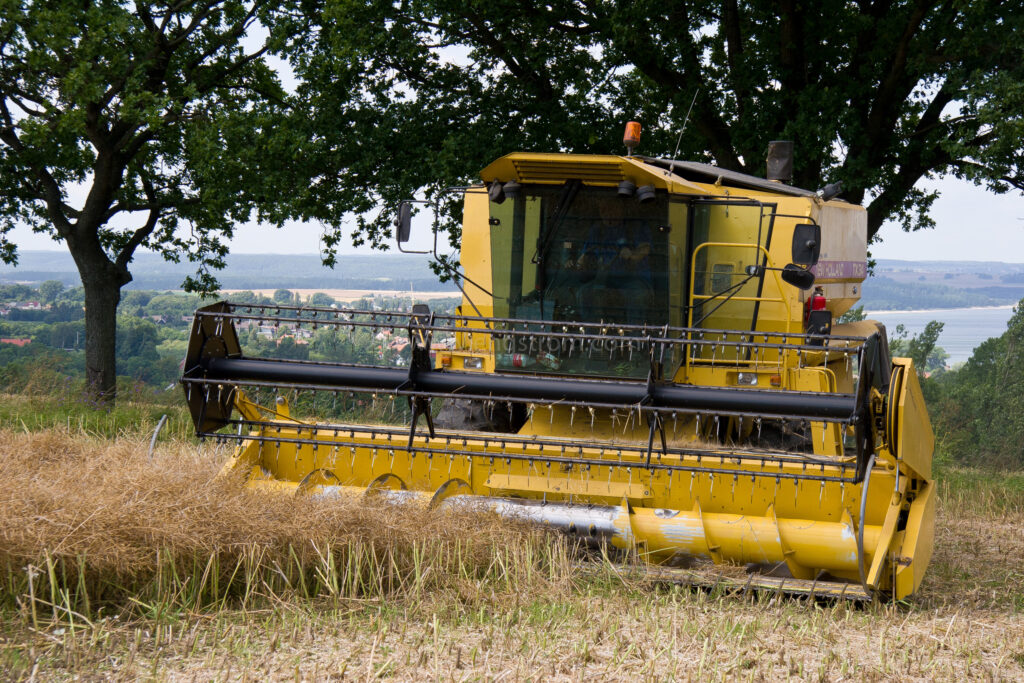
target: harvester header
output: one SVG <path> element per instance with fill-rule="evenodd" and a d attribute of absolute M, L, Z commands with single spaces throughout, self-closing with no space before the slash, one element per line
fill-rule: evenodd
<path fill-rule="evenodd" d="M 669 575 L 691 580 L 712 565 L 717 579 L 788 591 L 868 599 L 881 592 L 901 598 L 917 589 L 931 553 L 934 497 L 930 468 L 933 441 L 912 362 L 890 357 L 883 326 L 873 322 L 840 323 L 837 318 L 858 300 L 864 273 L 866 226 L 863 210 L 817 193 L 700 164 L 633 157 L 514 153 L 482 170 L 482 184 L 463 188 L 461 304 L 453 313 L 432 312 L 422 303 L 407 312 L 223 303 L 197 310 L 182 381 L 198 435 L 238 443 L 229 467 L 247 472 L 251 487 L 316 495 L 362 495 L 371 492 L 438 506 L 455 505 L 549 525 L 591 543 L 636 554 Z M 355 339 L 358 335 L 407 340 L 403 355 L 358 363 L 341 352 L 303 360 L 247 356 L 239 330 L 269 329 Z M 400 247 L 411 235 L 411 206 L 404 205 L 395 226 Z"/>

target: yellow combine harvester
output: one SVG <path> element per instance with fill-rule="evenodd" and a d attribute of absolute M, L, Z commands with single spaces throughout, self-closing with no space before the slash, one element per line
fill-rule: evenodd
<path fill-rule="evenodd" d="M 637 157 L 514 153 L 482 170 L 483 184 L 454 190 L 463 194 L 461 305 L 454 315 L 433 314 L 422 305 L 407 313 L 221 303 L 197 311 L 182 380 L 198 435 L 238 441 L 229 467 L 247 472 L 250 487 L 318 495 L 380 495 L 476 509 L 546 524 L 597 544 L 634 551 L 668 577 L 690 577 L 701 564 L 717 564 L 716 579 L 785 591 L 868 599 L 880 593 L 902 599 L 917 590 L 932 553 L 935 495 L 931 474 L 933 437 L 911 360 L 890 358 L 884 328 L 875 322 L 836 323 L 857 300 L 866 271 L 865 210 L 835 199 L 832 186 L 818 193 L 701 164 Z M 253 358 L 243 354 L 237 330 L 241 325 L 406 336 L 412 353 L 402 366 Z M 396 405 L 408 405 L 408 425 L 350 424 L 351 406 Z M 411 204 L 402 204 L 396 226 L 400 246 L 409 240 Z"/>

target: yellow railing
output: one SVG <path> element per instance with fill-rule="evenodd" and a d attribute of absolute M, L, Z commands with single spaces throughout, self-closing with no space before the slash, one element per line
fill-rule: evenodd
<path fill-rule="evenodd" d="M 706 242 L 700 245 L 694 250 L 691 263 L 695 263 L 697 255 L 702 249 L 713 247 L 736 249 L 752 249 L 758 251 L 769 269 L 765 272 L 772 274 L 778 292 L 783 292 L 782 281 L 767 249 L 762 245 L 750 243 Z M 786 332 L 779 335 L 785 338 L 792 326 L 791 306 L 789 306 L 786 298 L 780 295 L 779 297 L 751 296 L 730 296 L 729 301 L 780 303 L 785 311 Z M 693 319 L 696 300 L 712 300 L 718 298 L 720 294 L 694 294 L 697 271 L 695 267 L 690 271 L 688 318 L 688 327 L 694 327 Z M 729 363 L 736 366 L 759 364 L 764 361 L 750 360 L 745 360 L 737 358 Z M 779 366 L 786 365 L 787 350 L 780 354 Z M 687 353 L 685 363 L 688 371 L 693 358 L 692 353 Z"/>

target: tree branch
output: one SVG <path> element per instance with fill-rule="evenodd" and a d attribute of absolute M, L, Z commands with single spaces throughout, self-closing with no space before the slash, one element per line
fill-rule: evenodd
<path fill-rule="evenodd" d="M 59 235 L 66 239 L 71 233 L 73 226 L 64 213 L 65 204 L 59 184 L 47 170 L 30 161 L 29 165 L 42 185 L 42 194 L 40 198 L 45 202 L 48 215 Z M 13 119 L 8 108 L 6 99 L 0 98 L 0 113 L 3 119 L 3 125 L 0 129 L 0 139 L 18 153 L 22 153 L 26 151 L 17 134 Z"/>
<path fill-rule="evenodd" d="M 741 117 L 746 115 L 749 93 L 741 85 L 743 81 L 742 74 L 743 67 L 742 56 L 744 51 L 740 24 L 738 4 L 736 0 L 724 0 L 722 14 L 722 24 L 725 36 L 726 54 L 730 83 L 733 90 L 736 94 L 738 113 Z"/>
<path fill-rule="evenodd" d="M 705 81 L 690 31 L 690 19 L 684 3 L 670 14 L 664 30 L 684 44 L 681 53 L 685 74 L 667 66 L 664 61 L 664 51 L 660 45 L 639 42 L 641 37 L 649 34 L 645 30 L 633 31 L 617 41 L 617 45 L 629 61 L 644 75 L 670 90 L 684 92 Z M 694 105 L 693 125 L 706 140 L 708 148 L 720 167 L 740 171 L 745 170 L 736 153 L 728 127 L 714 107 L 708 105 L 711 100 L 710 96 L 697 98 Z"/>
<path fill-rule="evenodd" d="M 126 244 L 120 249 L 114 262 L 116 266 L 125 270 L 135 251 L 153 232 L 160 218 L 161 210 L 157 206 L 156 193 L 151 182 L 144 173 L 140 173 L 140 178 L 147 198 L 152 206 L 146 221 L 143 226 L 134 231 Z"/>
<path fill-rule="evenodd" d="M 202 24 L 205 19 L 209 17 L 212 13 L 215 7 L 223 3 L 219 0 L 208 3 L 197 12 L 192 13 L 189 24 L 179 33 L 171 37 L 167 40 L 167 44 L 172 50 L 187 40 Z M 179 9 L 183 9 L 187 3 L 181 3 L 173 13 L 180 18 Z M 255 2 L 248 16 L 251 16 L 258 4 Z"/>
<path fill-rule="evenodd" d="M 188 206 L 196 206 L 200 204 L 199 198 L 186 197 L 175 201 L 164 200 L 133 203 L 118 202 L 114 204 L 104 217 L 104 222 L 108 221 L 116 215 L 120 213 L 129 213 L 158 210 L 161 214 L 167 210 L 177 209 Z"/>
<path fill-rule="evenodd" d="M 996 175 L 991 168 L 979 163 L 964 159 L 952 160 L 950 165 L 960 168 L 972 168 L 981 170 L 988 176 L 1007 183 L 1024 192 L 1024 176 L 1018 176 Z"/>
<path fill-rule="evenodd" d="M 892 50 L 892 56 L 888 63 L 886 75 L 879 86 L 867 119 L 866 139 L 874 142 L 882 132 L 891 129 L 898 112 L 897 104 L 904 101 L 909 91 L 917 82 L 917 78 L 908 78 L 906 67 L 912 41 L 917 37 L 920 28 L 929 11 L 936 3 L 932 0 L 918 0 L 910 14 L 900 38 Z"/>
<path fill-rule="evenodd" d="M 549 78 L 533 69 L 528 69 L 515 58 L 506 47 L 505 42 L 497 39 L 480 18 L 476 16 L 469 18 L 469 23 L 476 29 L 478 38 L 493 51 L 498 58 L 509 68 L 510 72 L 519 79 L 535 86 L 538 98 L 545 100 L 555 97 L 554 90 Z"/>

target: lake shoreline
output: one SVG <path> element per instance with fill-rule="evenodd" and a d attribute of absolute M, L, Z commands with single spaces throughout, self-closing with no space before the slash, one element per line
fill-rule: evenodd
<path fill-rule="evenodd" d="M 988 339 L 1001 336 L 1006 331 L 1008 321 L 1012 319 L 1014 305 L 940 309 L 896 311 L 873 311 L 866 316 L 884 323 L 890 332 L 903 325 L 908 338 L 921 333 L 931 320 L 944 323 L 937 344 L 949 354 L 948 364 L 953 365 L 968 360 L 978 346 Z"/>

